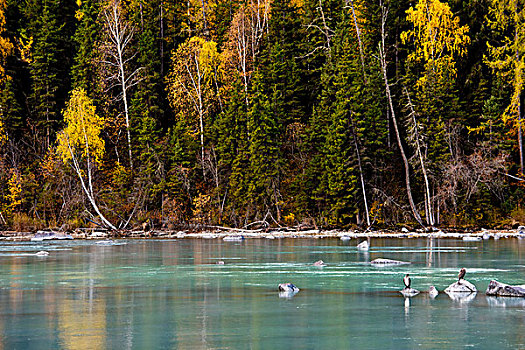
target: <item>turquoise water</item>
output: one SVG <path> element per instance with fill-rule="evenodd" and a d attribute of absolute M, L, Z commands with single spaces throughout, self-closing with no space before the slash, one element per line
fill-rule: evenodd
<path fill-rule="evenodd" d="M 465 242 L 458 240 L 420 240 L 372 239 L 370 252 L 357 252 L 355 241 L 301 239 L 247 240 L 240 242 L 189 240 L 123 240 L 114 245 L 103 246 L 91 241 L 1 243 L 0 248 L 0 349 L 358 349 L 362 349 L 525 348 L 525 299 L 494 298 L 483 295 L 488 283 L 493 278 L 511 284 L 525 284 L 525 240 L 511 239 L 495 241 Z M 433 300 L 425 292 L 406 301 L 397 291 L 401 289 L 403 275 L 410 272 L 413 287 L 425 291 L 432 283 L 441 291 L 454 281 L 461 266 L 467 269 L 466 279 L 475 284 L 479 291 L 477 295 L 463 300 L 453 300 L 443 293 Z M 290 281 L 302 289 L 292 298 L 279 298 L 277 284 Z M 378 257 L 410 261 L 411 265 L 375 267 L 367 263 Z M 323 259 L 329 266 L 316 268 L 311 263 Z M 41 250 L 49 251 L 49 257 L 38 257 L 33 254 Z M 225 265 L 216 265 L 220 259 Z"/>

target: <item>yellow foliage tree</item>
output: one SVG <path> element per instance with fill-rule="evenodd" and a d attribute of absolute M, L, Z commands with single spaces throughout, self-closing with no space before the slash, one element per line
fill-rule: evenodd
<path fill-rule="evenodd" d="M 7 197 L 9 208 L 13 213 L 20 204 L 21 206 L 22 200 L 21 195 L 22 191 L 21 180 L 21 176 L 18 172 L 13 170 L 11 176 L 8 181 L 8 193 Z"/>
<path fill-rule="evenodd" d="M 168 97 L 176 112 L 180 115 L 185 115 L 197 120 L 199 129 L 201 150 L 201 160 L 203 164 L 203 175 L 204 173 L 204 120 L 208 113 L 220 99 L 218 85 L 221 69 L 221 58 L 218 52 L 216 43 L 199 37 L 192 37 L 182 44 L 179 47 L 172 55 L 173 66 L 167 78 Z"/>
<path fill-rule="evenodd" d="M 414 49 L 408 56 L 408 61 L 423 63 L 427 74 L 420 77 L 417 83 L 418 87 L 423 87 L 428 81 L 429 73 L 435 77 L 433 78 L 441 79 L 446 75 L 451 76 L 455 76 L 456 72 L 454 56 L 463 56 L 466 52 L 466 46 L 471 42 L 468 33 L 469 29 L 467 25 L 463 26 L 459 26 L 459 18 L 453 15 L 449 5 L 438 0 L 420 0 L 415 7 L 411 7 L 406 11 L 407 15 L 407 20 L 414 25 L 413 29 L 406 31 L 401 34 L 402 43 L 407 43 L 412 42 L 414 45 Z"/>
<path fill-rule="evenodd" d="M 5 71 L 6 60 L 9 55 L 13 53 L 13 44 L 5 36 L 5 29 L 6 23 L 5 12 L 7 5 L 6 0 L 0 0 L 0 89 L 2 89 L 5 83 L 7 77 Z M 2 117 L 3 106 L 0 105 L 0 147 L 7 141 L 7 134 L 5 131 L 5 126 Z"/>
<path fill-rule="evenodd" d="M 522 134 L 523 124 L 522 115 L 523 111 L 522 102 L 522 91 L 524 87 L 525 59 L 525 0 L 490 0 L 489 15 L 488 23 L 491 28 L 498 33 L 502 33 L 501 40 L 495 43 L 488 43 L 489 55 L 485 58 L 485 62 L 505 81 L 512 84 L 512 93 L 510 102 L 502 117 L 503 121 L 517 131 L 518 137 L 518 145 L 520 157 L 520 171 L 523 176 L 524 172 L 524 160 Z"/>
<path fill-rule="evenodd" d="M 7 7 L 6 0 L 0 0 L 0 85 L 2 84 L 5 78 L 5 66 L 7 57 L 13 52 L 13 45 L 8 38 L 5 37 L 5 33 L 6 29 L 5 28 L 6 24 L 5 11 Z"/>
<path fill-rule="evenodd" d="M 64 113 L 64 119 L 66 123 L 65 129 L 59 134 L 57 151 L 64 162 L 74 159 L 85 158 L 88 162 L 99 165 L 104 153 L 104 140 L 99 136 L 104 124 L 104 120 L 95 113 L 95 107 L 87 95 L 84 89 L 80 88 L 74 90 Z M 81 153 L 80 157 L 77 153 Z"/>
<path fill-rule="evenodd" d="M 439 141 L 439 134 L 443 132 L 441 114 L 436 109 L 436 97 L 444 97 L 452 85 L 457 74 L 455 62 L 455 58 L 466 54 L 466 47 L 470 42 L 468 26 L 460 26 L 458 17 L 454 16 L 449 5 L 438 0 L 419 0 L 415 7 L 410 7 L 407 11 L 407 21 L 413 24 L 413 28 L 401 33 L 401 42 L 413 44 L 413 48 L 408 54 L 407 62 L 423 66 L 422 73 L 416 73 L 419 102 L 412 104 L 408 90 L 405 87 L 405 92 L 408 102 L 411 126 L 408 130 L 408 140 L 416 150 L 417 159 L 422 171 L 425 187 L 425 211 L 427 224 L 433 226 L 435 222 L 431 189 L 431 179 L 427 171 L 428 165 L 439 161 L 438 155 L 445 150 L 444 143 Z M 419 112 L 426 114 L 426 122 L 420 123 L 416 118 Z M 433 146 L 427 141 L 430 133 L 434 134 Z M 429 148 L 433 156 L 427 157 Z"/>
<path fill-rule="evenodd" d="M 92 205 L 94 209 L 101 219 L 104 225 L 112 229 L 116 229 L 101 213 L 95 200 L 95 196 L 93 188 L 93 170 L 101 163 L 104 152 L 105 144 L 100 134 L 104 126 L 104 120 L 96 114 L 95 107 L 84 89 L 78 88 L 73 91 L 64 111 L 64 120 L 67 126 L 58 134 L 57 141 L 57 153 L 64 163 L 70 163 L 78 176 L 83 190 Z"/>

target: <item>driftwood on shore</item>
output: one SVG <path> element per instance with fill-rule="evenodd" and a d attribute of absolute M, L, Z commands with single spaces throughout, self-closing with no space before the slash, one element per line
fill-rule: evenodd
<path fill-rule="evenodd" d="M 67 231 L 73 238 L 80 239 L 102 238 L 106 237 L 119 238 L 173 238 L 177 239 L 186 238 L 222 239 L 226 236 L 234 234 L 242 235 L 247 238 L 271 239 L 280 238 L 308 238 L 321 239 L 325 238 L 348 239 L 356 239 L 360 240 L 374 238 L 411 238 L 415 239 L 424 238 L 461 239 L 466 236 L 477 236 L 482 237 L 486 234 L 490 238 L 523 238 L 524 234 L 517 230 L 498 231 L 494 230 L 486 230 L 478 232 L 429 232 L 418 230 L 411 232 L 374 231 L 334 230 L 325 230 L 319 229 L 303 230 L 305 226 L 256 229 L 234 228 L 222 226 L 184 223 L 164 229 L 159 229 L 152 226 L 149 231 L 143 231 L 142 224 L 131 230 L 110 230 L 100 227 L 79 228 Z M 35 232 L 0 231 L 0 240 L 28 241 L 33 237 Z M 61 232 L 59 229 L 49 229 L 45 231 Z"/>

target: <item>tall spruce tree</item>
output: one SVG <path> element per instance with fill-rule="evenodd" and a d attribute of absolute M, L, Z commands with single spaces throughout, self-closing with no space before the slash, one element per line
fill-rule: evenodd
<path fill-rule="evenodd" d="M 31 18 L 30 31 L 34 41 L 32 53 L 32 60 L 30 65 L 32 80 L 32 91 L 31 95 L 32 115 L 34 126 L 33 130 L 37 148 L 40 147 L 40 152 L 44 153 L 50 146 L 62 118 L 60 112 L 64 106 L 70 86 L 69 70 L 71 66 L 73 53 L 71 40 L 72 34 L 74 10 L 72 4 L 63 4 L 58 0 L 33 0 L 31 10 L 36 11 Z"/>

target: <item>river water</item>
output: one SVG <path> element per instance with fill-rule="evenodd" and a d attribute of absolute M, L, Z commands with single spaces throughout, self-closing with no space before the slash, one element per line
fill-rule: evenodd
<path fill-rule="evenodd" d="M 471 348 L 478 349 L 525 348 L 525 299 L 485 297 L 484 293 L 491 278 L 511 284 L 525 284 L 525 240 L 507 239 L 473 242 L 447 239 L 435 240 L 372 239 L 369 253 L 356 250 L 356 240 L 345 242 L 334 239 L 254 239 L 237 242 L 214 240 L 183 239 L 179 240 L 119 240 L 105 246 L 92 241 L 42 242 L 3 242 L 0 246 L 0 349 L 351 349 Z M 462 300 L 453 300 L 443 292 L 434 300 L 424 293 L 406 301 L 398 291 L 403 288 L 402 277 L 410 272 L 413 287 L 425 291 L 433 284 L 441 291 L 454 282 L 461 266 L 467 269 L 466 279 L 476 285 L 478 293 Z M 374 267 L 367 262 L 380 257 L 413 262 L 408 266 Z M 277 284 L 290 281 L 301 289 L 294 297 L 279 297 Z M 327 267 L 316 267 L 311 264 L 320 258 L 327 263 Z M 49 251 L 49 257 L 34 256 L 40 250 Z"/>

